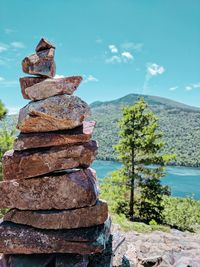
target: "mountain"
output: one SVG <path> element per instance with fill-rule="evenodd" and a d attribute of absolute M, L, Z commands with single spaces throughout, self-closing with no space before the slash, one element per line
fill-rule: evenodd
<path fill-rule="evenodd" d="M 200 108 L 190 106 L 165 98 L 154 96 L 142 95 L 149 106 L 152 111 L 158 116 L 160 127 L 164 134 L 164 138 L 166 145 L 164 151 L 168 153 L 174 153 L 178 155 L 176 161 L 171 163 L 175 165 L 190 166 L 200 166 Z M 117 122 L 121 116 L 121 111 L 123 106 L 133 104 L 141 95 L 135 94 L 130 94 L 121 98 L 111 101 L 102 102 L 98 101 L 91 104 L 92 112 L 92 116 L 91 118 L 97 121 L 97 126 L 95 130 L 94 137 L 99 143 L 99 153 L 98 157 L 101 159 L 116 159 L 116 155 L 112 147 L 119 140 L 117 135 L 118 131 Z"/>
<path fill-rule="evenodd" d="M 91 104 L 92 116 L 88 119 L 93 119 L 97 121 L 97 125 L 94 134 L 93 138 L 97 140 L 99 144 L 99 151 L 98 158 L 106 160 L 116 160 L 116 155 L 112 146 L 118 142 L 118 128 L 117 123 L 122 114 L 121 111 L 123 106 L 132 105 L 141 95 L 149 105 L 150 109 L 158 116 L 160 127 L 164 134 L 164 138 L 166 145 L 164 149 L 165 153 L 173 153 L 177 154 L 177 159 L 170 164 L 186 166 L 200 166 L 200 108 L 190 106 L 165 98 L 154 96 L 134 94 L 130 94 L 115 100 L 103 102 L 97 101 Z M 14 123 L 15 125 L 18 116 L 7 116 L 6 121 L 10 128 Z M 4 124 L 1 121 L 0 127 Z"/>

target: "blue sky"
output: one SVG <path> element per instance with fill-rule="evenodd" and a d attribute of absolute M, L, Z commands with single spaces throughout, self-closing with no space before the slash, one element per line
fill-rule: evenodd
<path fill-rule="evenodd" d="M 26 75 L 21 71 L 21 62 L 24 57 L 34 52 L 35 48 L 41 37 L 45 37 L 56 45 L 56 55 L 57 75 L 69 76 L 74 75 L 84 75 L 84 81 L 80 86 L 76 93 L 80 97 L 90 103 L 97 100 L 105 101 L 118 98 L 130 93 L 138 93 L 162 96 L 169 98 L 191 105 L 200 106 L 200 0 L 194 0 L 92 0 L 10 0 L 0 0 L 0 98 L 12 113 L 27 103 L 21 96 L 18 78 Z"/>

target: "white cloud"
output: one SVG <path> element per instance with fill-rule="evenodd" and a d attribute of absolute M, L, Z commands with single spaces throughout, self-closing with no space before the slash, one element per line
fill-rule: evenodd
<path fill-rule="evenodd" d="M 63 78 L 65 76 L 63 75 L 56 74 L 54 77 L 55 79 L 58 78 Z"/>
<path fill-rule="evenodd" d="M 185 89 L 187 91 L 191 91 L 193 89 L 192 86 L 186 86 Z"/>
<path fill-rule="evenodd" d="M 173 86 L 175 87 L 170 87 L 169 89 L 170 91 L 174 91 L 179 88 L 178 87 L 178 86 Z"/>
<path fill-rule="evenodd" d="M 98 82 L 99 80 L 97 78 L 90 74 L 91 75 L 86 76 L 88 75 L 83 75 L 84 78 L 83 83 L 94 82 Z"/>
<path fill-rule="evenodd" d="M 185 90 L 188 91 L 190 91 L 194 89 L 200 89 L 200 82 L 196 83 L 195 83 L 185 86 Z"/>
<path fill-rule="evenodd" d="M 157 65 L 159 64 L 153 63 L 148 63 L 147 66 L 147 73 L 151 76 L 155 76 L 163 74 L 165 71 L 164 67 L 162 66 Z"/>
<path fill-rule="evenodd" d="M 98 37 L 95 41 L 96 43 L 101 44 L 103 41 L 103 39 L 99 38 Z"/>
<path fill-rule="evenodd" d="M 21 49 L 25 48 L 25 46 L 22 42 L 14 41 L 15 42 L 11 42 L 10 46 L 11 44 L 12 47 Z"/>
<path fill-rule="evenodd" d="M 122 52 L 121 55 L 123 59 L 125 62 L 130 61 L 134 59 L 132 54 L 130 52 L 126 51 L 124 52 Z"/>
<path fill-rule="evenodd" d="M 192 87 L 195 88 L 200 88 L 200 82 L 198 83 L 192 84 Z"/>
<path fill-rule="evenodd" d="M 116 46 L 114 45 L 110 45 L 108 46 L 112 54 L 113 53 L 118 53 L 118 50 Z"/>
<path fill-rule="evenodd" d="M 0 78 L 0 88 L 11 87 L 12 86 L 19 85 L 19 82 L 16 80 L 6 80 L 5 78 L 1 77 Z"/>
<path fill-rule="evenodd" d="M 8 50 L 8 45 L 3 43 L 0 43 L 0 53 L 4 52 Z"/>
<path fill-rule="evenodd" d="M 142 49 L 144 45 L 143 43 L 126 42 L 122 44 L 121 47 L 126 50 L 133 50 L 137 52 L 141 52 Z"/>
<path fill-rule="evenodd" d="M 122 61 L 122 60 L 120 56 L 114 55 L 116 56 L 112 56 L 111 58 L 106 59 L 106 63 L 109 63 L 107 64 L 112 63 L 110 64 L 121 63 Z"/>
<path fill-rule="evenodd" d="M 19 113 L 20 107 L 8 107 L 8 115 L 14 115 Z"/>
<path fill-rule="evenodd" d="M 5 31 L 4 32 L 7 34 L 9 34 L 15 32 L 13 29 L 7 28 L 3 30 Z"/>
<path fill-rule="evenodd" d="M 161 75 L 165 72 L 165 68 L 164 67 L 159 65 L 155 63 L 147 63 L 146 66 L 146 73 L 144 82 L 143 87 L 143 93 L 147 93 L 146 92 L 148 88 L 149 82 L 152 78 L 156 76 Z"/>

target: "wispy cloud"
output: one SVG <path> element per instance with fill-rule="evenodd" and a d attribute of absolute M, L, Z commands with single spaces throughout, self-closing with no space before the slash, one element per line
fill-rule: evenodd
<path fill-rule="evenodd" d="M 96 43 L 101 44 L 103 41 L 103 39 L 99 38 L 98 37 L 95 41 Z"/>
<path fill-rule="evenodd" d="M 174 91 L 179 88 L 177 87 L 179 86 L 173 86 L 175 87 L 171 87 L 170 86 L 169 91 Z"/>
<path fill-rule="evenodd" d="M 112 54 L 113 53 L 118 53 L 118 48 L 114 45 L 112 44 L 108 46 Z"/>
<path fill-rule="evenodd" d="M 159 65 L 156 63 L 147 63 L 146 66 L 146 71 L 145 80 L 143 86 L 143 93 L 145 93 L 148 88 L 149 81 L 154 77 L 159 76 L 157 75 L 161 75 L 165 72 L 165 68 L 163 66 Z"/>
<path fill-rule="evenodd" d="M 104 60 L 108 64 L 125 63 L 130 62 L 135 59 L 134 58 L 131 52 L 127 51 L 124 51 L 120 52 L 117 46 L 113 44 L 111 45 L 108 46 L 108 47 L 110 51 L 109 52 L 112 54 L 116 54 L 114 55 L 110 56 Z M 106 52 L 106 55 L 110 55 L 108 54 L 110 53 Z"/>
<path fill-rule="evenodd" d="M 120 56 L 115 55 L 111 57 L 106 59 L 106 63 L 110 64 L 111 62 L 111 64 L 120 63 L 122 62 L 122 60 Z"/>
<path fill-rule="evenodd" d="M 7 80 L 3 77 L 0 77 L 0 88 L 10 87 L 16 85 L 18 85 L 20 83 L 16 80 Z"/>
<path fill-rule="evenodd" d="M 200 89 L 200 82 L 196 83 L 195 83 L 185 86 L 185 90 L 188 91 L 190 91 L 194 89 Z"/>
<path fill-rule="evenodd" d="M 125 51 L 121 53 L 122 59 L 126 62 L 130 61 L 134 59 L 133 55 L 129 52 L 127 51 Z"/>
<path fill-rule="evenodd" d="M 16 31 L 10 28 L 5 28 L 4 31 L 6 34 L 10 34 Z"/>
<path fill-rule="evenodd" d="M 141 52 L 144 46 L 144 44 L 142 43 L 126 42 L 125 42 L 121 44 L 121 47 L 126 50 L 134 50 L 136 52 Z"/>
<path fill-rule="evenodd" d="M 25 48 L 25 47 L 24 43 L 17 41 L 12 42 L 10 43 L 11 47 L 21 49 Z"/>
<path fill-rule="evenodd" d="M 55 78 L 63 78 L 65 76 L 63 75 L 56 74 L 54 77 Z"/>
<path fill-rule="evenodd" d="M 153 63 L 148 63 L 147 66 L 147 74 L 149 74 L 151 76 L 155 76 L 163 74 L 165 71 L 164 67 L 162 66 L 157 65 L 159 64 Z"/>
<path fill-rule="evenodd" d="M 90 74 L 91 75 L 83 75 L 83 79 L 84 77 L 83 82 L 83 83 L 94 82 L 98 82 L 99 80 L 97 78 Z"/>
<path fill-rule="evenodd" d="M 19 113 L 20 107 L 10 107 L 6 108 L 8 109 L 8 115 L 14 115 Z"/>
<path fill-rule="evenodd" d="M 7 44 L 1 43 L 0 44 L 0 53 L 7 51 L 9 47 Z"/>

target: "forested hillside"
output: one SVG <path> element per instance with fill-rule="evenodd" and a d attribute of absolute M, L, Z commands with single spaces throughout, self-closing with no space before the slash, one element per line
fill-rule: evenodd
<path fill-rule="evenodd" d="M 145 100 L 156 114 L 159 118 L 159 124 L 164 133 L 164 137 L 166 144 L 165 152 L 178 154 L 176 161 L 171 163 L 172 164 L 188 166 L 200 166 L 200 109 L 195 107 L 188 106 L 165 98 L 150 96 L 144 96 Z M 92 112 L 92 119 L 96 119 L 97 124 L 94 136 L 94 139 L 98 140 L 99 144 L 99 158 L 104 159 L 117 159 L 112 146 L 118 142 L 117 132 L 118 132 L 117 122 L 121 115 L 121 110 L 124 105 L 131 105 L 138 99 L 139 95 L 135 94 L 131 94 L 113 101 L 105 102 L 95 102 L 91 104 Z"/>
<path fill-rule="evenodd" d="M 177 157 L 176 161 L 171 163 L 172 164 L 188 166 L 200 166 L 200 108 L 192 107 L 164 98 L 152 96 L 144 96 L 145 100 L 156 114 L 159 118 L 159 124 L 164 133 L 164 137 L 166 144 L 165 152 L 170 153 L 176 153 Z M 92 115 L 91 119 L 97 120 L 97 124 L 93 138 L 97 140 L 99 144 L 99 152 L 98 157 L 101 159 L 117 159 L 112 146 L 118 142 L 118 131 L 117 122 L 121 115 L 121 110 L 124 105 L 132 105 L 141 95 L 131 94 L 116 100 L 105 102 L 95 102 L 91 104 L 92 111 Z M 16 120 L 17 116 L 7 116 L 6 120 L 10 127 Z"/>

